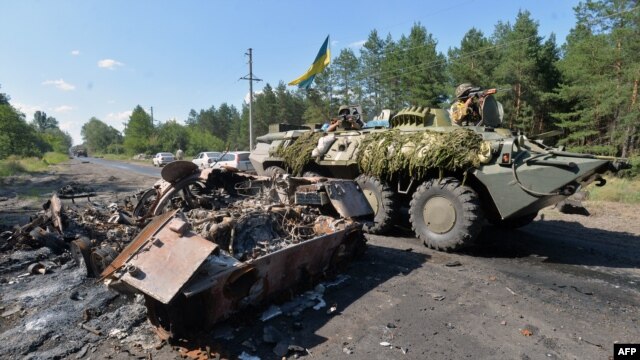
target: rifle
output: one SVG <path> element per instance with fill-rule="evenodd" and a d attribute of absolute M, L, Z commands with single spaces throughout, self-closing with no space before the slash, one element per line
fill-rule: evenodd
<path fill-rule="evenodd" d="M 508 91 L 512 90 L 508 88 L 502 89 L 495 88 L 487 89 L 483 89 L 479 87 L 475 87 L 469 89 L 462 94 L 459 99 L 461 100 L 465 100 L 469 98 L 483 98 L 487 96 L 495 94 L 499 91 Z"/>

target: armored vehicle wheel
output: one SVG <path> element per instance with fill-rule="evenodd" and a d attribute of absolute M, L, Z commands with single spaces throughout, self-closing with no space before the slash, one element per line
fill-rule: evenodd
<path fill-rule="evenodd" d="M 271 166 L 267 168 L 266 168 L 264 172 L 266 176 L 273 177 L 277 175 L 284 174 L 288 173 L 286 171 L 286 170 L 278 166 Z"/>
<path fill-rule="evenodd" d="M 512 229 L 516 229 L 527 225 L 531 223 L 537 216 L 539 212 L 534 212 L 536 213 L 521 216 L 521 217 L 507 219 L 505 220 L 489 220 L 490 223 L 496 226 L 503 228 Z"/>
<path fill-rule="evenodd" d="M 436 249 L 449 251 L 459 249 L 471 243 L 477 236 L 482 228 L 483 216 L 478 195 L 472 188 L 462 185 L 457 179 L 449 177 L 441 180 L 436 179 L 428 180 L 418 187 L 411 200 L 409 212 L 411 224 L 416 236 L 422 240 L 426 246 Z"/>
<path fill-rule="evenodd" d="M 373 234 L 380 234 L 386 232 L 393 226 L 393 222 L 396 216 L 398 206 L 394 191 L 386 184 L 376 177 L 365 175 L 360 175 L 355 180 L 362 190 L 366 198 L 374 211 L 374 219 L 373 223 L 365 224 L 363 228 L 365 232 Z"/>

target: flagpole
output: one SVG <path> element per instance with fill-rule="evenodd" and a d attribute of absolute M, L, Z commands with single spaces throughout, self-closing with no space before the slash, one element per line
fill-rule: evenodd
<path fill-rule="evenodd" d="M 331 119 L 331 109 L 332 97 L 333 85 L 332 80 L 333 82 L 333 77 L 331 73 L 329 73 L 329 96 L 328 111 L 327 116 L 328 114 L 329 119 Z M 327 36 L 329 37 L 328 46 L 329 50 L 329 54 L 331 54 L 331 45 L 330 34 Z M 328 66 L 329 68 L 331 65 L 331 60 Z"/>

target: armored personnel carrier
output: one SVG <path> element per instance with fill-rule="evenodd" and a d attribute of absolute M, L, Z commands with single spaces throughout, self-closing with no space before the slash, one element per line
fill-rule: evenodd
<path fill-rule="evenodd" d="M 260 137 L 250 159 L 259 175 L 273 175 L 287 172 L 295 175 L 318 176 L 354 179 L 362 189 L 375 212 L 375 220 L 364 229 L 371 233 L 383 233 L 394 225 L 401 207 L 408 207 L 409 219 L 416 236 L 433 249 L 452 251 L 468 245 L 478 236 L 485 220 L 499 226 L 514 228 L 530 224 L 542 208 L 558 203 L 593 181 L 600 186 L 605 184 L 602 174 L 608 171 L 615 172 L 630 165 L 623 159 L 568 152 L 561 148 L 546 146 L 541 139 L 529 138 L 522 134 L 502 127 L 502 108 L 491 94 L 484 98 L 479 125 L 465 126 L 452 126 L 447 110 L 416 107 L 404 109 L 391 119 L 389 129 L 378 128 L 354 130 L 340 129 L 336 132 L 326 133 L 316 130 L 295 130 L 273 133 Z"/>

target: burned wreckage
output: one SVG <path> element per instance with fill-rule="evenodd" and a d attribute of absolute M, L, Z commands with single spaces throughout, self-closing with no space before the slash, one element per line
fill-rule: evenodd
<path fill-rule="evenodd" d="M 46 246 L 60 252 L 68 247 L 78 263 L 86 265 L 88 275 L 97 277 L 117 292 L 143 294 L 148 318 L 162 339 L 188 335 L 208 328 L 242 308 L 289 294 L 293 288 L 309 288 L 320 278 L 330 275 L 365 249 L 361 221 L 371 218 L 373 212 L 357 184 L 349 180 L 279 176 L 273 177 L 255 176 L 224 169 L 199 170 L 190 162 L 179 161 L 168 165 L 162 171 L 162 177 L 152 189 L 138 195 L 137 205 L 129 198 L 125 198 L 123 207 L 113 203 L 103 213 L 87 207 L 84 211 L 63 208 L 59 195 L 54 195 L 40 215 L 32 222 L 18 229 L 6 239 L 5 245 L 18 249 L 31 241 L 33 246 Z M 73 189 L 67 188 L 63 197 L 74 198 Z M 81 191 L 79 196 L 90 192 Z"/>

